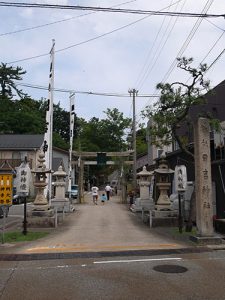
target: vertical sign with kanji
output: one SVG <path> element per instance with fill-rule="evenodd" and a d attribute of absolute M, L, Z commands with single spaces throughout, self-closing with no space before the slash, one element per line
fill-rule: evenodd
<path fill-rule="evenodd" d="M 13 183 L 13 175 L 11 174 L 0 174 L 0 205 L 12 205 L 12 201 Z"/>
<path fill-rule="evenodd" d="M 22 163 L 19 167 L 17 171 L 17 194 L 21 196 L 28 196 L 29 192 L 30 178 L 30 169 L 28 163 Z"/>
<path fill-rule="evenodd" d="M 210 141 L 210 128 L 208 119 L 204 118 L 199 118 L 195 127 L 195 176 L 196 202 L 196 221 L 198 236 L 206 237 L 212 236 L 214 231 L 213 224 L 213 219 L 212 196 L 212 189 L 211 166 Z"/>

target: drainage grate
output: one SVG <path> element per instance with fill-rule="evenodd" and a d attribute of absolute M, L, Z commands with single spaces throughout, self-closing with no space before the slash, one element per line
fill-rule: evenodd
<path fill-rule="evenodd" d="M 168 273 L 183 273 L 187 271 L 188 269 L 184 267 L 177 265 L 158 265 L 152 268 L 154 269 L 154 270 L 159 272 Z"/>

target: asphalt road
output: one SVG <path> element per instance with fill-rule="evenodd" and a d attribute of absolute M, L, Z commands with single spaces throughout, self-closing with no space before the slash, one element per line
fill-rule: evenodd
<path fill-rule="evenodd" d="M 48 229 L 51 235 L 36 241 L 10 245 L 1 245 L 0 262 L 0 299 L 7 300 L 15 299 L 50 300 L 97 299 L 130 300 L 135 299 L 172 300 L 198 300 L 225 299 L 225 286 L 224 282 L 225 266 L 225 250 L 216 251 L 209 249 L 200 249 L 187 242 L 172 239 L 161 231 L 149 228 L 134 214 L 129 211 L 127 205 L 121 205 L 118 198 L 114 197 L 104 205 L 94 205 L 91 200 L 91 196 L 87 195 L 84 205 L 76 205 L 76 211 L 67 216 L 64 223 L 55 229 Z M 17 218 L 21 228 L 23 205 L 19 205 L 11 208 L 7 222 Z"/>
<path fill-rule="evenodd" d="M 0 262 L 0 300 L 7 300 L 12 299 L 21 300 L 28 300 L 32 299 L 39 300 L 78 300 L 82 299 L 87 300 L 103 299 L 122 300 L 131 299 L 174 300 L 214 300 L 225 299 L 225 286 L 224 282 L 225 266 L 225 250 L 200 253 L 153 256 L 141 256 L 111 257 L 98 259 L 94 258 L 85 258 L 50 260 L 16 261 L 4 261 Z M 160 266 L 164 272 L 156 271 Z"/>

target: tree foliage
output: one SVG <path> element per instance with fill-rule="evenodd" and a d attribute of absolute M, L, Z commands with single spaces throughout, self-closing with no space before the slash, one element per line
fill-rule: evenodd
<path fill-rule="evenodd" d="M 22 80 L 22 76 L 27 72 L 20 67 L 13 67 L 3 63 L 0 66 L 0 99 L 1 103 L 0 110 L 0 133 L 29 134 L 44 134 L 46 129 L 46 112 L 48 103 L 46 99 L 36 100 L 31 99 L 28 95 L 21 90 L 17 88 L 17 81 Z M 74 128 L 74 132 L 75 148 L 85 151 L 122 151 L 127 149 L 126 136 L 126 131 L 131 125 L 131 119 L 123 117 L 123 113 L 119 112 L 117 108 L 112 109 L 108 109 L 104 112 L 107 118 L 101 120 L 94 117 L 89 121 L 75 117 Z M 64 110 L 59 103 L 53 105 L 53 145 L 65 149 L 69 149 L 70 131 L 70 113 Z M 79 139 L 76 138 L 79 132 Z"/>
<path fill-rule="evenodd" d="M 147 152 L 147 147 L 148 149 L 146 138 L 146 130 L 147 132 L 146 128 L 139 128 L 141 129 L 137 130 L 136 135 L 136 147 L 137 155 L 143 154 Z"/>
<path fill-rule="evenodd" d="M 16 82 L 22 80 L 22 75 L 26 74 L 26 70 L 24 72 L 22 68 L 18 66 L 15 68 L 11 66 L 7 66 L 7 64 L 3 63 L 1 63 L 0 68 L 0 87 L 1 85 L 0 94 L 0 99 L 11 99 L 15 96 L 13 93 L 13 91 L 21 98 L 28 96 L 21 90 L 17 88 Z"/>
<path fill-rule="evenodd" d="M 108 151 L 122 151 L 127 149 L 127 145 L 125 137 L 126 133 L 126 129 L 131 126 L 131 118 L 124 118 L 123 113 L 119 112 L 117 108 L 111 109 L 108 108 L 104 113 L 106 114 L 106 119 L 101 119 L 94 117 L 88 122 L 83 119 L 78 119 L 79 127 L 79 138 L 76 144 L 76 148 L 85 151 L 99 151 L 103 152 Z"/>
<path fill-rule="evenodd" d="M 203 95 L 209 90 L 209 81 L 204 79 L 204 75 L 207 70 L 207 64 L 201 64 L 197 69 L 191 66 L 193 59 L 184 57 L 178 59 L 178 67 L 186 72 L 190 75 L 190 83 L 175 82 L 171 84 L 167 83 L 158 83 L 157 88 L 161 94 L 159 100 L 155 103 L 153 107 L 148 107 L 144 113 L 145 116 L 149 116 L 151 118 L 152 122 L 150 129 L 152 143 L 160 147 L 164 145 L 170 145 L 175 140 L 176 140 L 180 148 L 193 157 L 193 154 L 187 149 L 187 141 L 184 136 L 179 135 L 178 130 L 186 121 L 186 124 L 190 123 L 188 118 L 190 109 L 193 106 L 205 103 L 205 99 Z"/>

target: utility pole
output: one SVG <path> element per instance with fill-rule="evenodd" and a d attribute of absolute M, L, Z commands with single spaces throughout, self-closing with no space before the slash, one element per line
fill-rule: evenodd
<path fill-rule="evenodd" d="M 135 102 L 135 97 L 137 96 L 138 92 L 139 91 L 135 89 L 131 89 L 127 91 L 129 92 L 130 96 L 132 95 L 133 99 L 133 133 L 133 187 L 136 191 L 136 187 L 137 183 L 136 181 L 137 173 L 137 168 L 136 151 L 136 119 Z"/>

